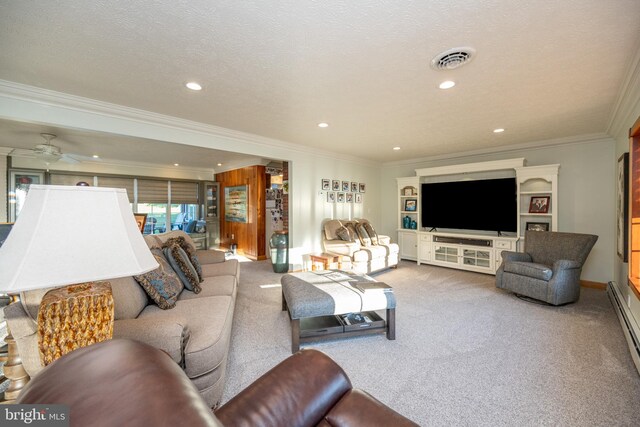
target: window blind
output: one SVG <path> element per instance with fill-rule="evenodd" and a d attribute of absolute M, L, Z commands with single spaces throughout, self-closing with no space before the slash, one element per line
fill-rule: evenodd
<path fill-rule="evenodd" d="M 122 188 L 126 189 L 128 198 L 131 203 L 134 199 L 134 179 L 132 178 L 111 177 L 105 176 L 98 176 L 98 187 L 118 188 Z"/>
<path fill-rule="evenodd" d="M 198 204 L 198 182 L 171 181 L 171 204 Z"/>
<path fill-rule="evenodd" d="M 50 176 L 50 183 L 53 185 L 62 185 L 75 186 L 79 182 L 85 182 L 92 186 L 94 181 L 93 176 L 85 175 L 78 175 L 58 174 L 52 173 Z"/>
<path fill-rule="evenodd" d="M 137 203 L 168 203 L 168 181 L 152 180 L 147 180 L 137 179 L 138 189 L 138 196 Z"/>

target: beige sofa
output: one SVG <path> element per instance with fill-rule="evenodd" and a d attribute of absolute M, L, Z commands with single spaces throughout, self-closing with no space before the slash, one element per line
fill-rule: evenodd
<path fill-rule="evenodd" d="M 223 390 L 239 273 L 238 260 L 225 260 L 224 251 L 198 250 L 196 254 L 202 266 L 204 280 L 201 284 L 202 292 L 196 294 L 186 289 L 182 291 L 174 308 L 167 310 L 162 310 L 148 298 L 146 293 L 133 277 L 128 277 L 110 280 L 113 292 L 115 317 L 114 328 L 114 338 L 129 338 L 146 343 L 165 351 L 179 364 L 198 389 L 206 402 L 212 407 L 219 403 Z M 33 378 L 43 369 L 38 352 L 36 319 L 39 305 L 46 290 L 26 292 L 21 295 L 21 304 L 13 304 L 5 308 L 5 315 L 27 373 Z M 144 236 L 150 247 L 160 245 L 169 238 L 182 236 L 195 248 L 194 242 L 184 231 L 172 231 L 164 234 Z M 118 366 L 112 368 L 117 371 Z"/>
<path fill-rule="evenodd" d="M 369 222 L 365 219 L 342 220 L 336 219 L 328 219 L 323 221 L 322 241 L 324 252 L 340 256 L 340 264 L 342 269 L 350 269 L 356 272 L 366 274 L 388 268 L 397 266 L 398 260 L 399 246 L 395 243 L 391 243 L 389 236 L 377 235 L 378 244 L 374 245 L 364 246 L 357 238 L 353 241 L 342 240 L 336 233 L 341 227 L 350 223 L 355 224 Z"/>

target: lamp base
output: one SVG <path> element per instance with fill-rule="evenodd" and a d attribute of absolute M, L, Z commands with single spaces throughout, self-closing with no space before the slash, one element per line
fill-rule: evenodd
<path fill-rule="evenodd" d="M 114 306 L 110 282 L 89 282 L 51 290 L 43 297 L 38 314 L 38 342 L 41 361 L 45 367 L 58 358 L 76 349 L 112 338 L 113 334 Z"/>

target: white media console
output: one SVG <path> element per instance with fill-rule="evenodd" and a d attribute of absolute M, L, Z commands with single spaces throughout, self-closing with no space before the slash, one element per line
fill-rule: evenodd
<path fill-rule="evenodd" d="M 557 182 L 559 165 L 530 166 L 526 168 L 524 158 L 504 160 L 421 169 L 416 169 L 416 176 L 397 178 L 398 188 L 398 243 L 400 247 L 400 259 L 416 260 L 418 264 L 429 264 L 492 274 L 497 270 L 501 263 L 501 251 L 515 251 L 523 248 L 524 232 L 531 224 L 547 224 L 548 231 L 557 231 Z M 517 184 L 517 232 L 510 235 L 499 236 L 495 233 L 456 230 L 430 231 L 420 225 L 420 189 L 422 183 L 444 181 L 453 181 L 467 179 L 488 179 L 497 177 L 515 177 Z M 545 213 L 529 213 L 529 205 L 532 197 L 549 197 L 549 211 Z M 473 215 L 473 207 L 469 207 L 469 215 Z M 415 221 L 415 229 L 410 225 Z"/>

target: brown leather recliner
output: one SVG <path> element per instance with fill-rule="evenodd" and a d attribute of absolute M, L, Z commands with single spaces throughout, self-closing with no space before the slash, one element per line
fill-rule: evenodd
<path fill-rule="evenodd" d="M 30 404 L 62 404 L 70 406 L 70 426 L 125 426 L 129 427 L 164 426 L 274 426 L 413 426 L 417 425 L 362 391 L 353 389 L 350 381 L 343 370 L 325 354 L 315 350 L 303 350 L 293 355 L 275 367 L 213 413 L 183 371 L 167 354 L 151 346 L 134 341 L 117 339 L 94 345 L 71 352 L 52 363 L 30 382 L 20 395 L 17 403 Z"/>

